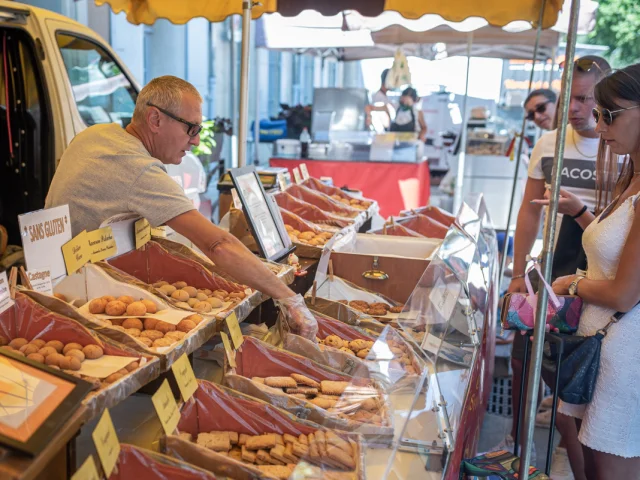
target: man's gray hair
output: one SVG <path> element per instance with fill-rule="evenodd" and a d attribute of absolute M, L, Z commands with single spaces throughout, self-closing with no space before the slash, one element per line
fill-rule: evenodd
<path fill-rule="evenodd" d="M 165 109 L 175 114 L 179 111 L 184 93 L 188 93 L 194 96 L 202 103 L 202 98 L 197 89 L 191 84 L 184 80 L 174 76 L 167 75 L 154 78 L 142 89 L 138 95 L 133 116 L 133 122 L 144 122 L 149 103 Z"/>

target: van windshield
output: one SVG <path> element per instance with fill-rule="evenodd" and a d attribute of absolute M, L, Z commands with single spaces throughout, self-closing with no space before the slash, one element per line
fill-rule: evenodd
<path fill-rule="evenodd" d="M 82 118 L 87 126 L 104 123 L 117 123 L 125 128 L 130 122 L 134 110 L 137 93 L 131 83 L 112 56 L 103 48 L 89 40 L 66 33 L 60 33 L 55 34 L 72 88 L 76 104 Z"/>

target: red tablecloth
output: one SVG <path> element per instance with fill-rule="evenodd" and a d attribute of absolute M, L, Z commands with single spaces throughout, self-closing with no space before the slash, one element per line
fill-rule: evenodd
<path fill-rule="evenodd" d="M 334 186 L 339 187 L 347 186 L 353 189 L 362 190 L 364 197 L 376 200 L 380 206 L 380 214 L 385 218 L 391 215 L 397 215 L 401 210 L 419 207 L 428 204 L 430 195 L 430 180 L 429 167 L 426 161 L 418 163 L 357 162 L 353 161 L 305 160 L 278 158 L 270 158 L 270 166 L 288 168 L 291 172 L 293 177 L 292 169 L 299 166 L 301 162 L 306 164 L 310 175 L 315 178 L 326 177 L 332 177 Z"/>

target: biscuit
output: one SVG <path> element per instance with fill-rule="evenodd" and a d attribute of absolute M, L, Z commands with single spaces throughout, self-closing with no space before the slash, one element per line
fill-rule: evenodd
<path fill-rule="evenodd" d="M 388 313 L 385 309 L 379 308 L 368 308 L 365 313 L 372 316 L 384 316 Z"/>
<path fill-rule="evenodd" d="M 242 444 L 241 451 L 241 457 L 243 461 L 250 463 L 255 463 L 256 459 L 256 455 L 255 453 L 250 451 L 243 445 Z"/>
<path fill-rule="evenodd" d="M 349 384 L 349 382 L 341 381 L 329 381 L 325 380 L 321 382 L 321 390 L 323 394 L 336 395 L 342 395 Z"/>
<path fill-rule="evenodd" d="M 232 448 L 229 453 L 229 456 L 234 459 L 238 461 L 241 461 L 242 459 L 242 454 L 240 449 L 236 448 Z"/>
<path fill-rule="evenodd" d="M 294 443 L 298 442 L 298 437 L 288 434 L 284 433 L 286 434 L 283 434 L 283 439 L 285 443 Z"/>
<path fill-rule="evenodd" d="M 161 338 L 159 339 L 154 340 L 152 346 L 155 347 L 164 347 L 171 346 L 176 341 L 170 338 Z"/>
<path fill-rule="evenodd" d="M 317 388 L 309 387 L 298 387 L 294 388 L 288 388 L 286 389 L 286 393 L 291 394 L 295 394 L 312 395 L 316 395 L 318 394 L 318 390 Z"/>
<path fill-rule="evenodd" d="M 153 341 L 164 337 L 163 333 L 157 330 L 146 330 L 141 332 L 140 337 L 141 338 L 148 338 Z"/>
<path fill-rule="evenodd" d="M 145 346 L 150 347 L 153 345 L 153 341 L 149 338 L 143 337 L 136 337 L 137 340 L 145 345 Z"/>
<path fill-rule="evenodd" d="M 275 434 L 267 434 L 263 435 L 253 436 L 247 438 L 245 445 L 248 450 L 252 450 L 269 449 L 273 448 L 276 444 Z"/>
<path fill-rule="evenodd" d="M 272 478 L 276 478 L 280 480 L 287 480 L 293 471 L 288 467 L 284 465 L 259 465 L 258 467 L 265 476 Z"/>
<path fill-rule="evenodd" d="M 400 306 L 395 306 L 390 308 L 389 311 L 391 313 L 400 313 L 403 311 L 404 307 L 404 305 L 398 305 Z"/>
<path fill-rule="evenodd" d="M 304 394 L 299 394 L 295 393 L 297 394 L 290 394 L 291 398 L 292 397 L 307 401 L 306 400 L 308 399 L 306 395 Z"/>
<path fill-rule="evenodd" d="M 320 388 L 320 383 L 304 375 L 293 373 L 295 374 L 291 374 L 291 376 L 297 383 L 298 384 L 304 385 L 315 388 Z"/>
<path fill-rule="evenodd" d="M 228 433 L 229 434 L 230 442 L 233 446 L 234 445 L 238 444 L 239 439 L 239 435 L 238 432 L 234 432 L 230 431 L 226 433 Z"/>
<path fill-rule="evenodd" d="M 299 443 L 293 443 L 295 444 L 290 444 L 288 445 L 292 445 L 292 453 L 296 456 L 302 458 L 307 457 L 309 454 L 309 446 L 305 444 Z"/>
<path fill-rule="evenodd" d="M 190 433 L 186 432 L 182 432 L 177 434 L 177 436 L 183 440 L 190 442 L 192 441 L 192 436 Z"/>
<path fill-rule="evenodd" d="M 285 456 L 285 446 L 279 444 L 274 447 L 274 448 L 270 449 L 269 453 L 271 457 L 285 464 L 289 461 Z"/>
<path fill-rule="evenodd" d="M 246 444 L 246 440 L 251 437 L 249 436 L 251 435 L 243 434 L 239 434 L 238 443 L 238 445 L 243 446 Z"/>
<path fill-rule="evenodd" d="M 299 443 L 304 445 L 308 445 L 308 438 L 306 435 L 302 434 L 300 434 L 298 438 L 298 441 Z"/>
<path fill-rule="evenodd" d="M 376 398 L 367 398 L 360 404 L 360 408 L 365 409 L 363 410 L 374 412 L 378 411 L 380 407 L 378 402 Z"/>
<path fill-rule="evenodd" d="M 261 377 L 252 377 L 251 380 L 258 383 L 263 384 L 265 384 L 265 379 Z"/>
<path fill-rule="evenodd" d="M 334 446 L 338 448 L 346 453 L 350 456 L 353 456 L 353 449 L 351 444 L 337 435 L 331 431 L 327 431 L 325 434 L 325 438 L 328 446 Z"/>
<path fill-rule="evenodd" d="M 274 434 L 276 439 L 276 445 L 280 445 L 284 446 L 285 444 L 284 440 L 282 435 L 278 434 Z"/>
<path fill-rule="evenodd" d="M 347 453 L 336 446 L 331 445 L 327 448 L 326 452 L 328 457 L 332 460 L 338 463 L 346 469 L 351 470 L 355 469 L 355 462 L 352 456 Z"/>
<path fill-rule="evenodd" d="M 105 313 L 110 316 L 117 316 L 124 315 L 127 309 L 127 305 L 121 301 L 116 300 L 108 303 L 105 307 Z"/>
<path fill-rule="evenodd" d="M 212 432 L 208 433 L 199 433 L 197 439 L 197 444 L 202 446 L 208 449 L 218 452 L 227 452 L 230 450 L 231 446 L 230 440 L 228 432 Z"/>
<path fill-rule="evenodd" d="M 264 382 L 267 386 L 279 388 L 293 388 L 297 387 L 296 380 L 291 377 L 279 377 L 273 376 L 275 377 L 269 377 L 265 378 L 265 382 Z"/>
<path fill-rule="evenodd" d="M 256 456 L 257 460 L 259 460 L 265 464 L 276 465 L 280 465 L 284 466 L 286 462 L 282 462 L 274 458 L 270 455 L 268 451 L 262 449 L 257 451 Z"/>
<path fill-rule="evenodd" d="M 330 400 L 326 398 L 321 398 L 317 397 L 311 400 L 310 401 L 310 402 L 318 407 L 326 410 L 335 406 L 337 402 L 336 400 Z"/>
<path fill-rule="evenodd" d="M 357 305 L 369 308 L 369 303 L 361 300 L 354 300 L 347 303 L 351 306 L 357 306 Z"/>
<path fill-rule="evenodd" d="M 335 335 L 328 335 L 324 340 L 324 344 L 333 347 L 340 349 L 343 346 L 345 342 L 339 337 Z"/>
<path fill-rule="evenodd" d="M 311 459 L 312 460 L 316 462 L 320 459 L 320 454 L 317 443 L 316 442 L 315 436 L 313 433 L 308 435 L 309 455 Z"/>
<path fill-rule="evenodd" d="M 298 459 L 296 455 L 294 454 L 293 450 L 294 444 L 297 444 L 297 441 L 292 442 L 287 442 L 285 448 L 283 457 L 284 457 L 286 461 L 285 463 L 297 463 Z"/>
<path fill-rule="evenodd" d="M 317 430 L 314 435 L 315 437 L 315 441 L 317 445 L 319 453 L 321 457 L 325 457 L 326 455 L 326 439 L 323 431 L 321 430 Z"/>

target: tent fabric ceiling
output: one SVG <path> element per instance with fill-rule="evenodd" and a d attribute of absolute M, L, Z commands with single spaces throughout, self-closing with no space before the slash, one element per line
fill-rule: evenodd
<path fill-rule="evenodd" d="M 375 17 L 385 11 L 394 11 L 409 19 L 417 19 L 426 14 L 438 14 L 448 21 L 459 22 L 469 17 L 483 17 L 490 25 L 503 26 L 514 21 L 524 21 L 535 25 L 538 21 L 540 8 L 544 0 L 355 0 L 324 0 L 320 1 L 302 0 L 261 0 L 261 4 L 252 8 L 252 16 L 257 19 L 264 13 L 278 12 L 286 16 L 294 16 L 305 10 L 315 10 L 325 15 L 334 15 L 346 9 L 356 10 L 365 17 Z M 128 21 L 134 24 L 153 24 L 158 18 L 165 18 L 176 24 L 183 24 L 193 18 L 203 17 L 213 22 L 218 22 L 233 14 L 241 14 L 243 0 L 191 0 L 187 1 L 165 0 L 94 0 L 99 5 L 109 4 L 115 13 L 126 12 Z M 546 0 L 546 6 L 542 24 L 543 28 L 549 28 L 556 24 L 563 0 Z"/>

